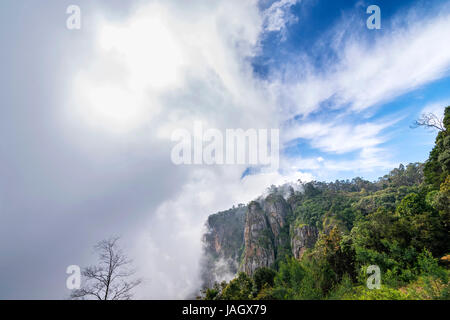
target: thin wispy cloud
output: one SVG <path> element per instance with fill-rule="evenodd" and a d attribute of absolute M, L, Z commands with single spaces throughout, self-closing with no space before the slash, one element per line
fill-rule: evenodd
<path fill-rule="evenodd" d="M 292 108 L 288 114 L 307 114 L 320 110 L 322 103 L 326 102 L 332 108 L 349 110 L 358 112 L 378 105 L 448 75 L 450 70 L 450 44 L 441 40 L 446 38 L 450 29 L 450 10 L 445 5 L 439 15 L 432 18 L 426 15 L 421 15 L 412 8 L 410 13 L 398 17 L 389 26 L 385 26 L 381 34 L 375 38 L 369 38 L 366 34 L 349 30 L 349 24 L 345 20 L 333 27 L 333 32 L 327 33 L 327 39 L 320 39 L 323 51 L 332 51 L 332 59 L 323 63 L 318 70 L 310 61 L 313 57 L 302 56 L 296 63 L 289 65 L 288 72 L 283 76 L 284 82 L 280 90 L 282 95 L 289 96 Z"/>
<path fill-rule="evenodd" d="M 401 96 L 448 76 L 450 69 L 450 45 L 442 41 L 450 29 L 450 11 L 448 5 L 442 7 L 438 15 L 421 12 L 422 8 L 411 8 L 399 13 L 390 20 L 384 22 L 383 29 L 374 38 L 356 28 L 360 23 L 352 11 L 317 40 L 314 54 L 328 56 L 318 65 L 314 62 L 316 57 L 301 52 L 292 62 L 287 62 L 283 72 L 275 72 L 270 87 L 281 103 L 281 109 L 288 124 L 284 126 L 283 136 L 287 149 L 298 141 L 305 142 L 311 147 L 326 154 L 342 154 L 358 152 L 346 159 L 327 161 L 320 165 L 311 158 L 311 170 L 319 167 L 323 170 L 355 170 L 370 171 L 378 168 L 386 168 L 396 163 L 388 157 L 391 153 L 383 144 L 390 140 L 389 130 L 403 118 L 396 114 L 380 119 L 370 119 L 377 109 Z M 441 103 L 427 108 L 441 114 L 443 107 Z M 299 148 L 298 155 L 305 159 L 308 155 Z M 333 112 L 335 119 L 327 117 L 327 112 Z M 360 114 L 360 119 L 355 119 L 355 114 Z M 322 115 L 325 120 L 317 121 Z"/>
<path fill-rule="evenodd" d="M 268 32 L 281 32 L 282 36 L 285 37 L 285 31 L 287 26 L 298 21 L 298 19 L 295 15 L 291 13 L 291 7 L 301 2 L 301 0 L 280 0 L 274 2 L 263 12 L 264 26 L 264 30 Z"/>

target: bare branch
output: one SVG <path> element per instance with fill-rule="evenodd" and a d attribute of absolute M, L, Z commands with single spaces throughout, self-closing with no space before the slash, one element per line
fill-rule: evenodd
<path fill-rule="evenodd" d="M 130 280 L 129 278 L 135 274 L 135 270 L 131 268 L 132 261 L 127 258 L 118 246 L 119 237 L 114 237 L 110 239 L 101 241 L 94 246 L 95 251 L 97 251 L 99 256 L 99 262 L 97 266 L 92 266 L 84 268 L 82 272 L 84 279 L 84 283 L 82 288 L 72 292 L 71 299 L 87 299 L 91 298 L 101 300 L 128 300 L 132 298 L 132 290 L 141 283 L 141 279 Z"/>
<path fill-rule="evenodd" d="M 439 117 L 432 113 L 425 113 L 427 114 L 422 114 L 420 118 L 414 122 L 414 124 L 410 127 L 414 128 L 421 127 L 426 127 L 432 129 L 436 129 L 440 131 L 445 131 L 445 127 L 443 122 L 443 118 L 439 118 Z"/>

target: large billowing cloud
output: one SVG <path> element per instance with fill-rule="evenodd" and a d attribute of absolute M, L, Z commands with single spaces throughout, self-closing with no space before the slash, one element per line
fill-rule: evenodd
<path fill-rule="evenodd" d="M 279 128 L 276 105 L 265 89 L 265 84 L 254 77 L 250 59 L 258 53 L 260 37 L 264 29 L 264 19 L 268 19 L 270 14 L 261 12 L 256 1 L 207 1 L 178 2 L 154 1 L 149 4 L 139 6 L 124 20 L 113 22 L 101 19 L 96 27 L 95 46 L 92 57 L 73 77 L 69 102 L 64 112 L 68 137 L 83 148 L 96 142 L 86 142 L 85 135 L 96 134 L 113 147 L 131 142 L 148 153 L 142 166 L 151 166 L 155 159 L 162 161 L 161 174 L 148 184 L 148 192 L 158 189 L 164 175 L 177 176 L 177 181 L 166 195 L 167 200 L 149 206 L 142 223 L 127 235 L 132 244 L 135 261 L 145 280 L 139 291 L 139 298 L 182 298 L 194 293 L 200 283 L 198 275 L 201 252 L 201 236 L 206 218 L 211 213 L 225 209 L 236 203 L 245 203 L 261 194 L 268 186 L 301 179 L 308 180 L 313 176 L 288 169 L 281 173 L 263 169 L 259 174 L 241 177 L 247 167 L 240 165 L 212 166 L 187 166 L 177 167 L 171 162 L 170 149 L 175 143 L 171 141 L 172 132 L 182 127 L 192 132 L 194 122 L 201 121 L 205 129 L 216 128 L 221 130 L 239 128 Z"/>

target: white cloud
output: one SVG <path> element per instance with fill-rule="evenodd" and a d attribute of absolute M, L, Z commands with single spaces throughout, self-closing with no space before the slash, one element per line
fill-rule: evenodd
<path fill-rule="evenodd" d="M 285 128 L 283 138 L 285 146 L 292 146 L 297 138 L 302 138 L 313 148 L 327 153 L 338 154 L 357 153 L 351 158 L 321 161 L 305 158 L 301 151 L 297 159 L 290 159 L 284 163 L 303 170 L 311 169 L 319 176 L 325 171 L 372 171 L 376 169 L 388 169 L 396 164 L 389 160 L 392 153 L 382 145 L 390 139 L 387 130 L 400 119 L 392 121 L 370 121 L 370 109 L 390 101 L 399 96 L 448 75 L 450 70 L 450 43 L 442 41 L 450 29 L 450 11 L 448 6 L 444 6 L 437 15 L 431 16 L 414 9 L 400 14 L 390 23 L 383 23 L 383 30 L 371 38 L 366 37 L 367 31 L 359 30 L 357 18 L 344 15 L 342 20 L 318 42 L 314 50 L 315 54 L 324 53 L 331 58 L 318 68 L 314 67 L 314 58 L 299 52 L 297 59 L 286 67 L 282 75 L 275 74 L 270 85 L 271 92 L 283 103 L 282 107 L 283 117 L 296 125 Z M 336 113 L 336 118 L 326 121 L 309 120 L 312 113 L 317 120 L 325 105 Z M 367 117 L 363 123 L 353 117 L 347 117 L 351 113 Z M 300 122 L 291 120 L 298 115 L 302 116 Z M 428 106 L 439 113 L 442 108 Z"/>
<path fill-rule="evenodd" d="M 157 167 L 169 177 L 174 170 L 167 147 L 173 129 L 191 127 L 194 121 L 201 121 L 210 128 L 278 128 L 281 121 L 298 113 L 307 114 L 319 108 L 320 103 L 332 97 L 340 105 L 349 104 L 356 110 L 361 110 L 440 76 L 444 67 L 450 62 L 447 45 L 440 40 L 441 52 L 437 53 L 438 44 L 428 42 L 428 38 L 446 37 L 442 28 L 449 27 L 447 19 L 441 18 L 419 29 L 409 29 L 385 37 L 372 48 L 352 42 L 347 43 L 338 63 L 329 73 L 316 74 L 308 64 L 304 68 L 309 71 L 302 82 L 292 85 L 288 83 L 264 83 L 255 78 L 249 58 L 259 52 L 259 41 L 264 32 L 283 31 L 293 20 L 287 11 L 296 1 L 277 1 L 264 13 L 260 13 L 257 0 L 195 1 L 153 1 L 149 6 L 140 6 L 124 21 L 103 21 L 98 24 L 96 46 L 92 57 L 73 79 L 71 102 L 65 110 L 67 122 L 75 127 L 74 137 L 82 136 L 85 131 L 94 132 L 111 144 L 133 142 L 138 132 L 143 148 L 148 148 L 148 162 L 167 158 L 167 164 Z M 340 154 L 355 151 L 360 154 L 356 161 L 338 162 L 316 158 L 282 159 L 282 172 L 265 172 L 240 178 L 245 167 L 236 166 L 208 167 L 186 166 L 175 170 L 184 172 L 173 189 L 162 196 L 168 200 L 150 204 L 157 211 L 148 211 L 148 221 L 132 232 L 135 240 L 135 260 L 146 281 L 139 291 L 139 298 L 183 298 L 197 289 L 203 224 L 209 214 L 241 202 L 245 203 L 261 194 L 269 185 L 298 180 L 311 180 L 313 175 L 301 173 L 302 169 L 352 170 L 372 168 L 387 165 L 379 145 L 386 140 L 380 134 L 391 123 L 365 123 L 354 126 L 344 123 L 315 122 L 289 130 L 286 141 L 296 138 L 307 138 L 313 147 L 326 152 Z M 288 114 L 281 115 L 268 87 L 272 87 L 291 95 L 295 106 Z M 159 189 L 160 181 L 149 182 L 149 193 Z"/>
<path fill-rule="evenodd" d="M 258 50 L 259 38 L 263 31 L 263 20 L 256 1 L 227 0 L 223 1 L 207 1 L 178 2 L 154 1 L 149 5 L 136 7 L 132 14 L 123 21 L 101 20 L 97 27 L 96 45 L 93 56 L 73 78 L 71 103 L 66 108 L 66 119 L 71 128 L 74 139 L 85 136 L 84 132 L 93 132 L 110 146 L 118 144 L 141 144 L 140 149 L 148 149 L 148 166 L 156 159 L 167 159 L 165 164 L 158 163 L 161 177 L 174 175 L 180 178 L 170 193 L 166 192 L 159 203 L 149 203 L 148 207 L 158 209 L 147 212 L 147 223 L 142 223 L 126 237 L 134 239 L 134 250 L 131 255 L 145 280 L 138 293 L 138 298 L 184 298 L 198 289 L 203 225 L 210 213 L 226 209 L 237 203 L 245 203 L 259 196 L 268 186 L 299 179 L 310 180 L 313 176 L 293 170 L 285 170 L 283 174 L 265 171 L 241 178 L 245 166 L 195 166 L 173 167 L 170 156 L 171 135 L 174 129 L 191 128 L 195 121 L 201 121 L 205 127 L 222 129 L 231 128 L 279 128 L 275 104 L 260 81 L 255 79 L 249 59 Z M 161 182 L 156 179 L 148 184 L 149 192 L 157 191 Z"/>
<path fill-rule="evenodd" d="M 354 125 L 335 123 L 331 122 L 327 123 L 315 122 L 296 124 L 287 129 L 284 136 L 284 140 L 288 143 L 292 140 L 300 138 L 307 139 L 313 148 L 326 152 L 340 154 L 368 148 L 376 147 L 386 141 L 386 137 L 380 136 L 383 130 L 391 126 L 400 119 L 387 121 L 369 122 Z"/>
<path fill-rule="evenodd" d="M 36 25 L 32 15 L 60 16 L 62 12 L 57 7 L 37 5 L 26 11 L 22 24 L 12 42 L 35 43 L 27 31 L 33 28 L 53 40 L 41 42 L 35 48 L 12 45 L 5 55 L 11 58 L 11 65 L 5 65 L 6 78 L 40 79 L 42 84 L 27 80 L 15 87 L 5 97 L 6 104 L 16 108 L 2 108 L 4 140 L 15 146 L 14 153 L 6 147 L 2 155 L 9 178 L 0 187 L 8 197 L 2 204 L 3 213 L 5 263 L 15 276 L 4 278 L 7 297 L 64 297 L 64 263 L 88 265 L 90 261 L 90 246 L 102 238 L 114 234 L 122 234 L 123 243 L 145 280 L 138 293 L 138 298 L 183 298 L 197 289 L 203 224 L 209 214 L 257 197 L 270 185 L 318 177 L 335 178 L 336 171 L 358 172 L 393 167 L 383 143 L 389 138 L 386 134 L 389 124 L 366 120 L 353 123 L 345 117 L 346 112 L 365 110 L 447 74 L 450 53 L 448 40 L 449 17 L 447 8 L 443 7 L 439 16 L 417 16 L 391 32 L 385 22 L 374 43 L 349 30 L 355 28 L 354 21 L 342 21 L 322 43 L 322 50 L 333 49 L 334 58 L 318 71 L 307 57 L 301 55 L 287 68 L 292 74 L 265 82 L 255 77 L 250 59 L 260 52 L 261 39 L 268 34 L 286 36 L 288 27 L 298 19 L 291 12 L 297 0 L 271 0 L 270 8 L 261 13 L 261 0 L 164 0 L 115 2 L 105 1 L 85 1 L 82 30 L 68 33 L 60 19 L 48 19 Z M 208 128 L 276 128 L 296 114 L 305 115 L 300 126 L 285 129 L 285 143 L 296 138 L 306 139 L 312 147 L 326 154 L 302 155 L 281 158 L 281 172 L 262 171 L 242 178 L 245 167 L 235 166 L 175 166 L 170 162 L 171 134 L 174 129 L 191 127 L 194 121 L 202 121 Z M 342 114 L 328 122 L 317 113 L 312 121 L 305 116 L 319 110 L 321 104 L 342 109 Z M 32 54 L 23 54 L 24 50 L 35 50 Z M 438 110 L 431 104 L 425 110 Z M 356 157 L 345 158 L 350 151 Z"/>
<path fill-rule="evenodd" d="M 294 5 L 300 2 L 302 0 L 279 0 L 272 3 L 270 7 L 264 11 L 263 15 L 264 17 L 264 26 L 265 30 L 270 32 L 273 31 L 283 32 L 288 25 L 297 22 L 297 17 L 290 12 L 290 8 Z"/>
<path fill-rule="evenodd" d="M 369 147 L 361 150 L 358 155 L 355 159 L 338 161 L 334 160 L 326 161 L 324 164 L 324 169 L 329 172 L 342 171 L 349 171 L 358 174 L 370 172 L 381 169 L 386 171 L 390 170 L 398 165 L 398 163 L 389 160 L 389 151 L 383 148 L 379 148 Z"/>
<path fill-rule="evenodd" d="M 254 78 L 247 58 L 255 54 L 262 27 L 262 22 L 256 1 L 249 1 L 243 4 L 238 1 L 212 1 L 206 4 L 197 0 L 188 6 L 181 2 L 168 3 L 156 1 L 149 5 L 137 7 L 132 15 L 122 22 L 113 22 L 103 19 L 98 23 L 95 53 L 90 62 L 76 74 L 73 81 L 71 102 L 67 109 L 67 118 L 103 133 L 131 133 L 151 123 L 158 124 L 155 129 L 172 124 L 176 126 L 197 119 L 203 119 L 218 127 L 233 120 L 242 119 L 235 125 L 248 126 L 259 116 L 256 123 L 267 121 L 273 107 Z M 244 107 L 248 111 L 243 118 L 241 111 Z"/>
<path fill-rule="evenodd" d="M 445 107 L 450 106 L 450 99 L 446 99 L 448 100 L 442 100 L 438 102 L 429 103 L 422 109 L 421 114 L 425 114 L 432 113 L 438 117 L 439 119 L 443 119 Z"/>
<path fill-rule="evenodd" d="M 144 226 L 145 232 L 138 233 L 136 239 L 137 246 L 136 261 L 142 270 L 146 270 L 146 281 L 139 291 L 139 298 L 171 298 L 182 299 L 197 292 L 198 286 L 201 282 L 199 277 L 201 249 L 201 236 L 206 218 L 212 213 L 227 209 L 233 204 L 246 203 L 264 193 L 267 187 L 273 184 L 277 185 L 298 180 L 307 181 L 312 180 L 312 175 L 294 171 L 290 171 L 283 175 L 273 172 L 263 172 L 257 175 L 247 175 L 241 181 L 242 168 L 235 167 L 231 168 L 223 168 L 222 170 L 196 169 L 192 171 L 188 181 L 180 186 L 181 193 L 169 201 L 162 203 L 154 214 L 149 217 L 148 224 Z"/>
<path fill-rule="evenodd" d="M 320 50 L 324 52 L 332 50 L 335 56 L 325 64 L 321 70 L 314 68 L 308 58 L 303 56 L 289 69 L 288 82 L 284 87 L 274 86 L 275 90 L 280 90 L 282 95 L 289 97 L 292 107 L 285 116 L 289 118 L 293 114 L 302 114 L 306 115 L 320 109 L 320 103 L 327 102 L 334 108 L 338 108 L 356 111 L 361 111 L 387 101 L 449 74 L 450 68 L 450 42 L 442 40 L 447 38 L 450 27 L 450 15 L 448 7 L 443 7 L 442 12 L 436 17 L 430 17 L 419 12 L 413 11 L 389 25 L 384 26 L 382 31 L 373 39 L 364 37 L 366 33 L 358 29 L 359 33 L 354 32 L 356 21 L 341 21 L 324 40 Z"/>

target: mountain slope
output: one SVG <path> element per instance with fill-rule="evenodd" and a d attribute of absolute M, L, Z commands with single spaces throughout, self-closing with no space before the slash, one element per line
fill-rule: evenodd
<path fill-rule="evenodd" d="M 360 298 L 446 298 L 450 296 L 448 261 L 450 244 L 450 107 L 446 107 L 444 122 L 446 130 L 440 132 L 426 164 L 416 163 L 405 166 L 401 165 L 374 183 L 356 177 L 350 181 L 320 182 L 315 181 L 303 184 L 289 184 L 268 189 L 267 194 L 249 203 L 209 217 L 207 224 L 208 230 L 204 237 L 205 251 L 204 285 L 210 289 L 203 292 L 206 299 L 287 299 Z M 382 273 L 382 286 L 378 294 L 365 289 L 367 268 L 371 265 L 376 265 Z M 230 281 L 217 284 L 223 280 Z M 231 279 L 240 272 L 237 278 Z"/>

